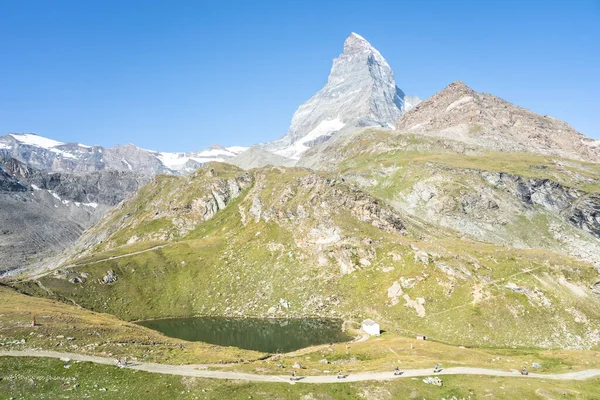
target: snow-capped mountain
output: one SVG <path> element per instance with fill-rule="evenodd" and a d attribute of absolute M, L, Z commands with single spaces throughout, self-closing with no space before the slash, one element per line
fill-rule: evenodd
<path fill-rule="evenodd" d="M 248 148 L 239 146 L 226 148 L 218 145 L 214 145 L 207 149 L 193 152 L 180 153 L 160 152 L 142 149 L 131 144 L 119 145 L 109 148 L 96 145 L 90 146 L 77 143 L 64 143 L 33 134 L 8 134 L 0 137 L 0 155 L 14 158 L 34 168 L 49 172 L 71 172 L 80 173 L 97 171 L 109 169 L 121 171 L 133 171 L 145 176 L 151 176 L 161 173 L 187 173 L 194 170 L 204 163 L 212 161 L 224 161 L 241 153 Z"/>
<path fill-rule="evenodd" d="M 213 145 L 206 149 L 194 152 L 177 153 L 161 152 L 152 152 L 163 164 L 165 166 L 173 171 L 180 173 L 187 173 L 193 171 L 203 164 L 212 161 L 226 161 L 238 155 L 248 149 L 248 147 L 239 146 L 225 147 L 218 145 Z"/>
<path fill-rule="evenodd" d="M 420 102 L 418 97 L 407 96 L 397 87 L 392 69 L 379 51 L 360 35 L 353 33 L 345 40 L 343 54 L 334 60 L 327 84 L 304 104 L 300 106 L 293 116 L 288 133 L 281 139 L 265 145 L 266 149 L 289 158 L 296 159 L 309 148 L 330 138 L 333 134 L 346 128 L 365 126 L 376 126 L 393 128 L 402 114 Z"/>

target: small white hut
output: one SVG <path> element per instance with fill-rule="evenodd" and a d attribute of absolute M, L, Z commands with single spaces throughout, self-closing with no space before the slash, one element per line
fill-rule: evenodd
<path fill-rule="evenodd" d="M 380 334 L 380 325 L 374 321 L 370 319 L 365 319 L 367 320 L 362 321 L 362 330 L 366 332 L 368 334 L 372 336 L 379 336 Z"/>

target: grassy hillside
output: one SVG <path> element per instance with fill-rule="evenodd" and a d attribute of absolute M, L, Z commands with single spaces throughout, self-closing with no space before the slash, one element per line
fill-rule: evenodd
<path fill-rule="evenodd" d="M 466 235 L 472 239 L 519 248 L 544 249 L 566 254 L 594 264 L 600 271 L 600 164 L 595 164 L 535 154 L 495 152 L 463 143 L 438 138 L 373 130 L 368 130 L 353 137 L 332 141 L 312 166 L 326 168 L 393 206 L 396 211 L 424 221 L 428 225 L 450 229 L 456 238 Z M 426 235 L 428 228 L 414 231 Z"/>
<path fill-rule="evenodd" d="M 34 282 L 16 284 L 23 291 L 56 298 L 129 320 L 171 316 L 211 315 L 248 316 L 333 316 L 359 320 L 367 316 L 381 321 L 384 329 L 408 335 L 423 334 L 440 341 L 467 346 L 594 348 L 600 341 L 600 296 L 591 291 L 598 273 L 591 265 L 546 250 L 522 250 L 492 245 L 450 235 L 392 208 L 384 202 L 331 175 L 292 168 L 266 168 L 247 173 L 230 166 L 212 164 L 187 177 L 160 177 L 110 214 L 83 239 L 84 243 L 100 238 L 93 252 L 83 252 L 67 266 Z M 212 215 L 193 210 L 210 210 L 213 203 L 218 206 Z"/>
<path fill-rule="evenodd" d="M 349 373 L 388 370 L 399 364 L 403 369 L 426 368 L 440 362 L 444 367 L 465 366 L 512 370 L 529 367 L 535 362 L 543 366 L 536 372 L 547 373 L 561 373 L 600 367 L 600 353 L 587 350 L 578 350 L 502 349 L 462 348 L 433 341 L 421 341 L 404 337 L 388 331 L 380 337 L 354 343 L 316 346 L 286 354 L 266 358 L 262 353 L 178 340 L 165 337 L 154 331 L 129 323 L 107 314 L 93 312 L 73 305 L 24 295 L 7 288 L 0 288 L 0 350 L 17 350 L 38 349 L 112 357 L 126 357 L 131 360 L 150 361 L 171 364 L 208 364 L 206 368 L 262 374 L 282 374 L 282 365 L 287 372 L 297 361 L 304 366 L 302 374 L 311 375 L 327 374 L 326 370 L 341 366 Z M 350 334 L 355 333 L 350 324 L 346 324 Z M 35 315 L 36 326 L 30 326 Z"/>

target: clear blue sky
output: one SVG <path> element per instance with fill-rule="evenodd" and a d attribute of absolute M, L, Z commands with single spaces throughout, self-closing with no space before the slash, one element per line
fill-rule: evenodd
<path fill-rule="evenodd" d="M 0 0 L 0 134 L 11 132 L 33 132 L 59 140 L 108 146 L 130 142 L 144 148 L 168 151 L 197 150 L 215 142 L 225 145 L 249 145 L 278 138 L 286 132 L 294 110 L 325 84 L 332 60 L 341 53 L 345 37 L 354 30 L 380 50 L 395 71 L 397 83 L 406 93 L 426 98 L 458 79 L 479 91 L 489 92 L 524 107 L 562 119 L 589 136 L 600 139 L 598 115 L 600 111 L 600 9 L 599 1 L 392 1 L 292 1 L 220 1 Z"/>

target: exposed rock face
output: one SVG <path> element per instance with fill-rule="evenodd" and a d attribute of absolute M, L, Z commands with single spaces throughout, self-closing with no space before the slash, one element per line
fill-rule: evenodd
<path fill-rule="evenodd" d="M 520 248 L 541 248 L 566 254 L 594 264 L 600 271 L 600 239 L 598 225 L 600 202 L 599 195 L 567 187 L 548 179 L 539 179 L 514 175 L 506 173 L 444 167 L 427 166 L 427 176 L 394 197 L 395 206 L 434 225 L 448 227 L 479 240 Z"/>
<path fill-rule="evenodd" d="M 4 166 L 0 164 L 0 191 L 5 192 L 22 192 L 27 190 L 27 187 L 20 182 L 16 178 L 16 177 L 6 170 Z"/>
<path fill-rule="evenodd" d="M 507 190 L 527 205 L 537 205 L 543 207 L 560 215 L 571 224 L 590 233 L 600 239 L 600 195 L 596 193 L 589 194 L 582 191 L 565 187 L 556 182 L 546 179 L 525 178 L 504 173 L 492 173 L 484 172 L 483 176 L 489 183 L 499 188 L 503 188 Z"/>
<path fill-rule="evenodd" d="M 24 190 L 48 190 L 69 201 L 84 203 L 98 203 L 110 206 L 114 206 L 149 181 L 148 177 L 132 172 L 111 170 L 99 171 L 83 174 L 55 173 L 49 174 L 27 166 L 23 163 L 11 158 L 0 158 L 0 165 L 10 174 L 20 182 L 27 185 Z"/>
<path fill-rule="evenodd" d="M 345 41 L 343 54 L 334 60 L 327 84 L 316 94 L 299 108 L 293 116 L 288 133 L 281 139 L 266 146 L 270 150 L 286 157 L 296 159 L 307 149 L 329 139 L 333 134 L 346 128 L 361 126 L 380 126 L 392 128 L 404 111 L 410 109 L 420 101 L 417 97 L 407 97 L 396 85 L 393 72 L 384 58 L 372 45 L 359 35 L 352 33 Z"/>
<path fill-rule="evenodd" d="M 0 158 L 0 219 L 2 223 L 0 227 L 0 275 L 19 268 L 41 266 L 53 256 L 72 245 L 86 229 L 98 221 L 106 211 L 132 193 L 145 183 L 146 179 L 132 172 L 104 171 L 78 175 L 63 173 L 48 174 L 27 166 L 23 163 L 11 158 Z"/>
<path fill-rule="evenodd" d="M 257 220 L 261 219 L 268 221 L 275 218 L 280 224 L 288 220 L 303 220 L 311 217 L 322 222 L 329 218 L 339 210 L 347 211 L 360 221 L 369 223 L 378 228 L 388 232 L 397 233 L 404 233 L 404 228 L 401 218 L 387 206 L 360 189 L 348 185 L 339 179 L 325 177 L 315 173 L 311 173 L 288 184 L 283 192 L 276 195 L 271 201 L 271 206 L 264 206 L 260 199 L 255 196 L 250 211 L 251 215 Z M 290 210 L 287 205 L 292 199 L 308 197 L 303 205 Z M 254 190 L 263 190 L 262 182 L 266 179 L 263 170 L 256 175 L 257 184 Z M 327 232 L 328 238 L 335 237 L 335 232 Z M 255 192 L 250 192 L 250 197 Z"/>
<path fill-rule="evenodd" d="M 593 140 L 576 131 L 568 124 L 548 116 L 542 116 L 510 103 L 490 94 L 478 93 L 461 82 L 455 82 L 403 115 L 396 125 L 396 129 L 404 133 L 421 133 L 441 136 L 504 151 L 517 151 L 532 152 L 590 161 L 600 162 L 600 141 Z"/>

